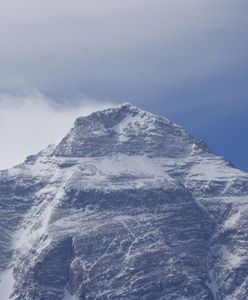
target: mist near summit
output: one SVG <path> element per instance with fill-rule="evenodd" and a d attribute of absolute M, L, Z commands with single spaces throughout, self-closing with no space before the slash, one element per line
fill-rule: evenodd
<path fill-rule="evenodd" d="M 76 105 L 70 106 L 60 105 L 51 99 L 40 93 L 34 91 L 19 95 L 0 95 L 0 134 L 2 142 L 1 144 L 0 169 L 6 169 L 23 162 L 26 157 L 31 154 L 35 154 L 48 146 L 49 144 L 58 143 L 63 136 L 69 131 L 77 117 L 88 115 L 93 112 L 114 105 L 111 103 L 98 102 L 94 100 L 80 99 Z"/>

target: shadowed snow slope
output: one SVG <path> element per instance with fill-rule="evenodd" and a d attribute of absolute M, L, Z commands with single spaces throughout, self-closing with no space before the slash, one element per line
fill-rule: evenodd
<path fill-rule="evenodd" d="M 33 300 L 82 299 L 226 299 L 246 300 L 248 296 L 248 258 L 247 254 L 248 200 L 248 175 L 234 168 L 222 158 L 213 155 L 205 143 L 192 137 L 182 128 L 161 117 L 143 111 L 129 104 L 124 105 L 94 113 L 87 117 L 77 119 L 73 128 L 59 144 L 50 146 L 36 155 L 28 157 L 24 163 L 0 173 L 0 292 L 4 299 Z"/>

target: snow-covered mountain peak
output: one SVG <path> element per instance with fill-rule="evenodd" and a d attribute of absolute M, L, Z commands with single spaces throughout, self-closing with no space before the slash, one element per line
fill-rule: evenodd
<path fill-rule="evenodd" d="M 235 299 L 246 300 L 248 295 L 247 229 L 248 225 L 248 175 L 230 166 L 225 160 L 210 153 L 206 145 L 188 134 L 184 129 L 162 117 L 151 114 L 129 104 L 125 103 L 119 106 L 94 113 L 89 116 L 77 119 L 74 126 L 65 138 L 57 145 L 52 145 L 35 155 L 28 157 L 24 163 L 5 171 L 0 171 L 0 293 L 3 300 L 121 299 L 177 299 L 198 300 Z"/>
<path fill-rule="evenodd" d="M 182 128 L 163 117 L 157 116 L 151 113 L 146 112 L 128 103 L 125 103 L 116 107 L 107 109 L 93 113 L 86 117 L 81 117 L 77 119 L 72 129 L 56 148 L 54 152 L 56 156 L 69 157 L 82 157 L 93 156 L 98 157 L 120 153 L 124 153 L 128 155 L 133 155 L 142 154 L 150 156 L 161 156 L 176 157 L 188 155 L 193 151 L 209 151 L 209 149 L 191 136 Z"/>
<path fill-rule="evenodd" d="M 86 120 L 91 121 L 113 130 L 116 131 L 117 126 L 125 120 L 131 122 L 135 120 L 136 121 L 135 125 L 138 127 L 141 119 L 145 118 L 146 120 L 150 119 L 158 119 L 162 120 L 166 123 L 170 123 L 167 119 L 157 116 L 151 113 L 145 111 L 129 103 L 123 103 L 123 104 L 113 107 L 99 111 L 94 112 L 90 115 L 86 117 L 79 117 L 76 121 L 74 125 L 76 127 L 80 127 L 86 124 Z"/>

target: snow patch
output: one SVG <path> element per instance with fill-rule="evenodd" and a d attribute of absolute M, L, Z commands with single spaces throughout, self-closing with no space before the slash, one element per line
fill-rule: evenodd
<path fill-rule="evenodd" d="M 13 268 L 12 268 L 5 270 L 0 276 L 0 290 L 1 298 L 2 300 L 6 300 L 10 299 L 11 294 L 13 290 L 14 283 L 13 272 Z"/>
<path fill-rule="evenodd" d="M 231 215 L 231 217 L 227 219 L 223 225 L 223 229 L 225 229 L 225 230 L 233 228 L 237 223 L 241 216 L 241 215 L 240 211 L 237 212 Z"/>
<path fill-rule="evenodd" d="M 238 267 L 240 264 L 242 260 L 242 256 L 241 258 L 238 254 L 235 254 L 229 251 L 227 247 L 226 246 L 222 246 L 222 255 L 224 259 L 229 265 L 232 268 Z"/>
<path fill-rule="evenodd" d="M 79 299 L 75 296 L 70 294 L 67 290 L 66 288 L 65 290 L 65 294 L 63 300 L 77 300 Z"/>

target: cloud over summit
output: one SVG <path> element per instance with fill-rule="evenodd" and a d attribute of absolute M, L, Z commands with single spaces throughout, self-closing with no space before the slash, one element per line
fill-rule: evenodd
<path fill-rule="evenodd" d="M 106 103 L 98 103 L 94 101 L 84 100 L 72 107 L 59 105 L 52 100 L 37 92 L 32 92 L 21 96 L 5 95 L 0 95 L 0 128 L 1 146 L 0 169 L 8 168 L 22 162 L 28 155 L 36 153 L 52 143 L 57 142 L 66 134 L 73 125 L 73 123 L 77 117 L 87 115 L 97 110 L 108 107 L 112 104 Z"/>

